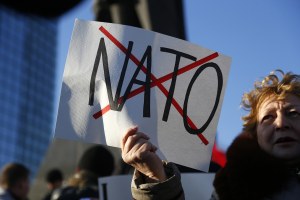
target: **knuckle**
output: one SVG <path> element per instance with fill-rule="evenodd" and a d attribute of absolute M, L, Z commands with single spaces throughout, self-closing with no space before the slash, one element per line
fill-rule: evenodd
<path fill-rule="evenodd" d="M 147 153 L 146 151 L 142 151 L 138 153 L 135 158 L 137 161 L 141 161 L 145 160 Z"/>
<path fill-rule="evenodd" d="M 132 142 L 134 141 L 134 136 L 132 135 L 127 138 L 127 142 L 131 143 Z"/>
<path fill-rule="evenodd" d="M 128 157 L 124 155 L 124 157 L 122 154 L 122 158 L 125 163 L 130 164 L 130 160 L 131 161 Z"/>

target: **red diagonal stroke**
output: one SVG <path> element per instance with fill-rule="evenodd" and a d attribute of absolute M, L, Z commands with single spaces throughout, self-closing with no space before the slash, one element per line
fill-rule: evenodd
<path fill-rule="evenodd" d="M 163 93 L 167 98 L 168 96 L 168 92 L 166 88 L 159 81 L 165 80 L 165 81 L 171 78 L 173 73 L 171 73 L 167 75 L 158 79 L 152 74 L 151 75 L 151 79 L 153 83 L 153 86 L 151 83 L 151 87 L 157 86 Z M 122 52 L 126 53 L 127 51 L 126 47 L 124 46 L 112 35 L 102 26 L 98 29 L 111 40 Z M 110 110 L 110 106 L 109 105 L 107 106 L 97 113 L 93 115 L 95 119 L 101 116 Z M 173 98 L 171 102 L 175 108 L 180 114 L 182 117 L 183 115 L 183 111 L 182 109 L 175 99 Z M 191 70 L 186 67 L 192 68 L 191 69 L 201 64 L 197 63 L 197 65 L 194 64 L 199 61 L 197 61 L 181 69 L 184 69 L 179 73 L 181 74 L 189 70 Z M 145 87 L 141 87 L 131 92 L 128 98 L 136 95 L 138 95 L 132 92 L 137 91 L 139 93 L 143 92 L 144 88 Z M 202 141 L 206 146 L 208 144 L 208 140 L 202 135 L 202 133 L 197 134 L 197 135 Z M 130 54 L 130 59 L 138 66 L 140 62 L 133 54 Z M 197 129 L 196 125 L 191 120 L 187 115 L 187 119 L 188 123 L 192 128 Z M 147 68 L 144 66 L 142 66 L 141 69 L 145 74 L 147 72 Z M 216 52 L 214 56 L 217 57 L 218 55 Z M 118 100 L 122 101 L 122 97 Z M 204 59 L 199 60 L 200 61 Z M 210 55 L 211 56 L 214 54 Z"/>
<path fill-rule="evenodd" d="M 178 76 L 198 66 L 215 58 L 218 57 L 218 53 L 214 53 L 210 55 L 192 63 L 178 70 Z M 158 81 L 154 82 L 151 82 L 150 86 L 151 88 L 156 86 L 159 84 L 163 83 L 172 78 L 174 72 L 172 72 L 156 80 Z M 146 87 L 142 86 L 130 92 L 127 99 L 129 99 L 143 92 L 144 92 L 145 88 Z M 94 118 L 96 119 L 102 116 L 107 112 L 110 110 L 110 105 L 108 105 L 101 110 L 93 115 Z M 120 97 L 119 102 L 121 103 L 123 97 Z"/>

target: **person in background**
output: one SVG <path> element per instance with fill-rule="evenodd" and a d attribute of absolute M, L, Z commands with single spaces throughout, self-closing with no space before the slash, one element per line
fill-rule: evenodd
<path fill-rule="evenodd" d="M 29 176 L 30 172 L 28 168 L 23 165 L 19 163 L 9 163 L 2 168 L 0 176 L 0 200 L 27 200 L 28 194 L 30 189 Z"/>
<path fill-rule="evenodd" d="M 49 190 L 49 191 L 45 196 L 43 199 L 44 200 L 51 200 L 51 198 L 53 191 L 62 187 L 63 181 L 63 176 L 62 172 L 58 169 L 54 168 L 56 169 L 52 169 L 47 172 L 46 179 L 47 186 Z"/>
<path fill-rule="evenodd" d="M 109 176 L 113 173 L 115 168 L 114 163 L 114 158 L 112 154 L 109 150 L 102 146 L 96 145 L 86 150 L 80 159 L 77 167 L 76 172 L 69 180 L 67 186 L 53 192 L 52 196 L 52 200 L 78 200 L 86 198 L 90 199 L 95 200 L 99 199 L 98 182 L 98 178 L 101 177 Z"/>
<path fill-rule="evenodd" d="M 245 93 L 242 100 L 242 105 L 249 113 L 243 117 L 244 123 L 243 131 L 233 142 L 227 150 L 227 164 L 217 172 L 214 182 L 215 191 L 212 195 L 211 199 L 218 200 L 267 200 L 283 199 L 294 200 L 299 199 L 300 195 L 300 76 L 291 72 L 285 73 L 280 70 L 273 71 L 261 81 L 257 81 L 254 85 L 254 89 L 248 93 Z M 122 150 L 122 156 L 125 162 L 131 165 L 136 169 L 132 183 L 132 194 L 134 199 L 141 200 L 159 199 L 162 200 L 181 200 L 185 198 L 180 179 L 180 173 L 174 164 L 161 160 L 155 152 L 158 149 L 151 143 L 149 138 L 146 134 L 139 132 L 137 127 L 128 130 L 125 134 L 121 142 Z"/>

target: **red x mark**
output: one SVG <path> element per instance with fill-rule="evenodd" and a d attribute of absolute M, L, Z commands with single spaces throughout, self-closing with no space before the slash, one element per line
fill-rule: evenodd
<path fill-rule="evenodd" d="M 168 90 L 161 84 L 164 82 L 171 79 L 174 73 L 170 73 L 158 79 L 152 74 L 151 75 L 151 88 L 157 86 L 167 98 L 168 96 Z M 178 75 L 180 75 L 213 59 L 219 56 L 219 55 L 216 51 L 215 53 L 194 62 L 178 70 Z M 112 35 L 102 26 L 99 29 L 102 33 L 116 45 L 122 52 L 126 54 L 127 50 L 127 48 L 123 45 Z M 102 116 L 110 110 L 110 105 L 107 105 L 101 110 L 93 115 L 94 118 L 97 119 Z M 145 87 L 143 86 L 140 87 L 130 92 L 129 96 L 128 94 L 128 99 L 133 97 L 145 91 Z M 173 98 L 171 102 L 172 102 L 172 104 L 181 116 L 183 117 L 183 110 L 176 100 Z M 209 143 L 207 139 L 202 135 L 202 133 L 197 134 L 197 135 L 206 146 Z M 140 62 L 133 54 L 130 54 L 130 59 L 138 66 Z M 187 117 L 188 124 L 189 124 L 191 128 L 196 129 L 198 128 L 196 126 L 189 117 Z M 141 69 L 145 74 L 147 72 L 147 68 L 144 66 L 142 66 Z M 123 101 L 122 100 L 123 97 L 120 97 L 119 101 Z"/>

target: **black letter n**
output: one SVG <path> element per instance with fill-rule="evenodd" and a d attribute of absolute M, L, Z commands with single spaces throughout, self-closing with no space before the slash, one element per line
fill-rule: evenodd
<path fill-rule="evenodd" d="M 107 53 L 104 41 L 104 38 L 101 38 L 97 52 L 96 56 L 92 73 L 91 77 L 90 86 L 89 101 L 89 105 L 92 106 L 94 101 L 95 82 L 97 72 L 101 56 L 101 53 L 103 58 L 102 57 L 103 62 L 103 66 L 107 66 L 108 68 L 108 62 Z M 109 83 L 110 83 L 110 78 L 109 81 L 108 79 Z"/>

